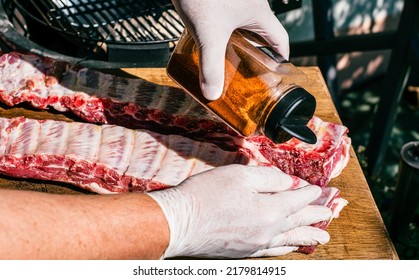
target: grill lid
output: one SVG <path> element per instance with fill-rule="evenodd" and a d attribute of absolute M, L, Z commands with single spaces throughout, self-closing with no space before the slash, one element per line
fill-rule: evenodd
<path fill-rule="evenodd" d="M 54 0 L 12 0 L 16 7 L 23 15 L 31 18 L 41 24 L 56 31 L 62 32 L 66 35 L 81 41 L 100 42 L 116 44 L 144 44 L 170 42 L 177 40 L 181 34 L 184 28 L 182 21 L 174 9 L 173 5 L 170 0 Z"/>

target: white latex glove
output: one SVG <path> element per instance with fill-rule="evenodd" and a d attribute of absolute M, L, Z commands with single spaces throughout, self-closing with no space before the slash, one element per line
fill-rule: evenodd
<path fill-rule="evenodd" d="M 329 208 L 322 206 L 307 205 L 321 195 L 320 187 L 310 185 L 296 190 L 288 190 L 293 184 L 292 178 L 275 168 L 238 165 L 229 165 L 210 170 L 188 178 L 178 186 L 173 188 L 149 193 L 151 197 L 155 199 L 162 209 L 167 219 L 170 230 L 170 242 L 162 258 L 167 258 L 179 256 L 193 256 L 217 258 L 238 258 L 283 255 L 296 250 L 299 246 L 324 244 L 328 242 L 330 237 L 326 231 L 310 226 L 317 222 L 331 219 L 332 213 Z"/>
<path fill-rule="evenodd" d="M 272 11 L 267 0 L 172 0 L 175 7 L 186 27 L 195 39 L 200 51 L 200 77 L 201 89 L 205 97 L 210 100 L 216 100 L 221 96 L 224 83 L 224 63 L 226 47 L 232 32 L 238 28 L 249 30 L 255 32 L 266 40 L 276 52 L 286 59 L 289 59 L 289 41 L 288 34 L 282 25 Z"/>

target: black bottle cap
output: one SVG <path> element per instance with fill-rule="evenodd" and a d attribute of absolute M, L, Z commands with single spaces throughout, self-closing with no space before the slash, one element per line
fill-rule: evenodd
<path fill-rule="evenodd" d="M 294 137 L 302 141 L 310 144 L 314 144 L 317 142 L 317 138 L 313 131 L 307 126 L 308 121 L 312 118 L 316 107 L 316 101 L 314 97 L 303 88 L 298 87 L 288 92 L 278 103 L 273 109 L 268 118 L 265 125 L 265 135 L 276 143 L 280 143 L 285 142 Z"/>

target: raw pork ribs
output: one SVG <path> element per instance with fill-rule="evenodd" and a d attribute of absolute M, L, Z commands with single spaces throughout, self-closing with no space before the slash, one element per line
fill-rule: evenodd
<path fill-rule="evenodd" d="M 53 108 L 61 112 L 70 111 L 90 123 L 112 124 L 135 129 L 145 129 L 168 135 L 181 135 L 192 139 L 214 144 L 225 150 L 245 154 L 248 158 L 263 162 L 268 162 L 291 175 L 295 175 L 313 184 L 324 186 L 334 177 L 338 176 L 349 160 L 350 139 L 347 135 L 347 127 L 323 121 L 315 116 L 309 124 L 317 136 L 318 141 L 314 146 L 294 139 L 282 144 L 275 144 L 265 137 L 259 136 L 244 138 L 236 134 L 192 98 L 177 88 L 156 85 L 138 78 L 123 78 L 88 69 L 81 69 L 63 62 L 19 53 L 8 53 L 0 56 L 0 100 L 10 106 L 27 102 L 40 109 Z"/>
<path fill-rule="evenodd" d="M 0 117 L 0 173 L 16 177 L 40 179 L 64 182 L 101 194 L 124 192 L 145 192 L 175 186 L 190 176 L 221 165 L 234 164 L 273 166 L 293 176 L 295 189 L 308 183 L 323 186 L 323 194 L 314 204 L 326 206 L 333 210 L 335 219 L 348 201 L 340 197 L 339 189 L 326 186 L 331 178 L 338 176 L 349 160 L 350 139 L 344 126 L 323 121 L 317 117 L 312 118 L 309 124 L 319 140 L 313 146 L 294 139 L 281 144 L 275 144 L 264 136 L 244 137 L 238 135 L 188 95 L 176 87 L 161 86 L 136 78 L 123 78 L 45 58 L 17 53 L 8 53 L 0 56 L 0 101 L 10 106 L 26 102 L 39 109 L 52 108 L 61 112 L 71 112 L 88 123 L 64 122 L 49 120 L 32 120 L 21 117 L 10 119 Z M 305 246 L 299 248 L 300 252 L 311 253 L 315 247 Z M 325 229 L 332 220 L 312 225 Z"/>

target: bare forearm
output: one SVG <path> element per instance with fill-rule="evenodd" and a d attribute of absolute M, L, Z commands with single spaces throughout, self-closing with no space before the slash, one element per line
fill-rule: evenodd
<path fill-rule="evenodd" d="M 23 191 L 0 190 L 0 249 L 0 258 L 7 259 L 152 259 L 159 258 L 167 246 L 169 238 L 169 229 L 163 213 L 158 205 L 149 196 L 141 194 L 95 195 L 56 195 Z"/>

